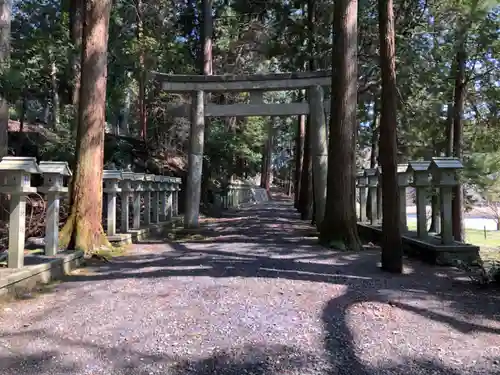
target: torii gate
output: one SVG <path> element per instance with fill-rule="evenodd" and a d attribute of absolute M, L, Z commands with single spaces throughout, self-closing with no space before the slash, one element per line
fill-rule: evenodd
<path fill-rule="evenodd" d="M 169 105 L 166 112 L 175 117 L 184 117 L 191 118 L 190 144 L 188 160 L 188 173 L 184 224 L 186 228 L 198 227 L 204 139 L 204 117 L 286 116 L 311 115 L 311 141 L 310 145 L 312 153 L 316 209 L 321 218 L 326 202 L 327 155 L 327 136 L 325 116 L 330 110 L 330 100 L 324 100 L 323 88 L 331 85 L 331 71 L 317 71 L 313 72 L 303 72 L 268 74 L 242 75 L 174 75 L 152 72 L 152 77 L 161 84 L 162 90 L 172 93 L 191 93 L 191 104 Z M 308 89 L 308 102 L 282 103 L 264 103 L 263 96 L 265 91 L 284 91 L 297 89 Z M 205 105 L 204 98 L 204 92 L 222 92 L 248 92 L 250 97 L 249 103 L 243 103 L 223 105 L 209 103 Z"/>

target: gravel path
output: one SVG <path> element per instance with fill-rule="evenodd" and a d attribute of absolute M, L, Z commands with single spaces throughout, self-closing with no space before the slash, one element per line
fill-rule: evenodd
<path fill-rule="evenodd" d="M 112 375 L 181 374 L 194 375 L 217 374 L 221 375 L 398 374 L 482 374 L 500 374 L 500 296 L 491 291 L 487 292 L 461 282 L 452 271 L 408 261 L 405 275 L 393 276 L 382 273 L 375 267 L 380 255 L 374 250 L 357 254 L 332 252 L 316 246 L 309 227 L 299 220 L 288 201 L 275 201 L 260 207 L 251 207 L 208 225 L 202 239 L 167 244 L 161 241 L 137 244 L 131 253 L 99 267 L 80 270 L 49 292 L 32 299 L 0 306 L 0 374 L 60 375 L 65 374 Z"/>

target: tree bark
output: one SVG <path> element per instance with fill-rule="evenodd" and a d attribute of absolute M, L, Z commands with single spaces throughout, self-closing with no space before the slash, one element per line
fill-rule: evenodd
<path fill-rule="evenodd" d="M 379 122 L 378 124 L 380 107 L 379 106 L 379 102 L 376 97 L 374 101 L 373 117 L 371 127 L 372 136 L 371 139 L 370 167 L 371 169 L 378 167 L 379 145 Z M 367 218 L 371 221 L 371 214 L 372 210 L 371 205 L 371 189 L 368 189 L 367 196 L 366 208 L 367 212 Z M 377 193 L 378 195 L 378 188 Z"/>
<path fill-rule="evenodd" d="M 57 73 L 57 67 L 54 61 L 51 64 L 51 73 L 52 107 L 52 127 L 54 130 L 58 128 L 59 124 L 60 103 L 58 90 Z"/>
<path fill-rule="evenodd" d="M 69 25 L 70 37 L 73 48 L 71 52 L 70 65 L 71 63 L 71 97 L 70 95 L 71 103 L 76 107 L 78 104 L 80 91 L 81 73 L 81 68 L 80 64 L 81 60 L 81 54 L 83 23 L 83 0 L 70 0 Z"/>
<path fill-rule="evenodd" d="M 61 245 L 72 249 L 93 252 L 97 250 L 102 246 L 110 246 L 102 227 L 102 185 L 104 146 L 107 63 L 107 51 L 111 0 L 86 0 L 83 14 L 84 20 L 81 66 L 81 81 L 79 99 L 78 124 L 77 130 L 76 165 L 72 182 L 71 191 L 72 202 L 70 215 L 60 233 Z"/>
<path fill-rule="evenodd" d="M 380 60 L 382 83 L 381 119 L 380 128 L 380 159 L 382 170 L 383 217 L 382 222 L 382 254 L 381 259 L 382 269 L 394 273 L 402 273 L 403 267 L 403 258 L 400 222 L 400 200 L 397 175 L 397 89 L 396 85 L 395 40 L 393 5 L 393 0 L 378 0 L 379 16 Z"/>
<path fill-rule="evenodd" d="M 335 4 L 333 25 L 334 31 L 332 62 L 332 85 L 331 114 L 328 155 L 328 178 L 326 211 L 320 234 L 320 240 L 327 245 L 343 250 L 361 250 L 362 246 L 358 235 L 355 202 L 355 189 L 356 153 L 353 147 L 357 131 L 357 121 L 356 117 L 357 105 L 357 18 L 358 0 L 337 0 Z"/>
<path fill-rule="evenodd" d="M 301 186 L 299 202 L 300 211 L 302 220 L 312 220 L 312 197 L 313 193 L 312 188 L 312 163 L 310 141 L 311 132 L 310 131 L 310 124 L 309 119 L 307 119 L 305 127 L 304 149 L 303 156 L 302 172 L 301 181 Z"/>
<path fill-rule="evenodd" d="M 9 68 L 10 52 L 11 19 L 12 5 L 11 0 L 0 0 L 0 70 L 5 71 Z M 9 105 L 7 100 L 0 95 L 0 160 L 8 154 L 8 134 L 9 112 Z"/>
<path fill-rule="evenodd" d="M 299 201 L 299 210 L 301 213 L 302 220 L 312 220 L 313 216 L 313 209 L 312 162 L 311 145 L 310 147 L 311 137 L 310 117 L 309 115 L 305 126 L 304 147 L 301 184 L 301 189 Z M 307 5 L 307 16 L 308 38 L 309 70 L 312 71 L 315 69 L 315 58 L 314 54 L 315 48 L 314 44 L 315 32 L 315 0 L 308 0 Z M 306 100 L 309 100 L 309 95 L 306 94 Z"/>
<path fill-rule="evenodd" d="M 299 115 L 297 123 L 297 133 L 295 143 L 295 180 L 294 178 L 295 186 L 294 192 L 295 194 L 295 208 L 299 209 L 300 192 L 301 188 L 302 170 L 303 161 L 305 126 L 305 115 Z"/>
<path fill-rule="evenodd" d="M 138 97 L 139 105 L 139 122 L 141 137 L 145 142 L 147 139 L 147 123 L 146 100 L 146 81 L 145 52 L 143 12 L 143 0 L 136 0 L 137 20 L 137 40 L 139 47 L 139 60 L 138 73 L 139 93 Z"/>
<path fill-rule="evenodd" d="M 202 0 L 202 28 L 201 32 L 202 42 L 202 55 L 200 59 L 201 67 L 201 73 L 205 75 L 213 75 L 213 60 L 212 55 L 213 31 L 212 0 Z M 203 201 L 208 201 L 208 188 L 211 178 L 211 170 L 209 167 L 208 160 L 203 157 L 201 190 L 202 192 Z M 208 138 L 210 129 L 210 118 L 206 117 L 205 120 L 204 138 Z M 211 101 L 211 97 L 210 93 L 205 93 L 205 105 Z"/>
<path fill-rule="evenodd" d="M 463 145 L 463 117 L 465 94 L 465 74 L 467 57 L 464 37 L 459 46 L 456 57 L 456 61 L 455 92 L 453 111 L 453 150 L 454 156 L 462 161 Z M 459 181 L 459 184 L 453 188 L 452 215 L 453 220 L 452 225 L 453 231 L 453 235 L 456 241 L 464 242 L 463 217 L 463 186 Z"/>
<path fill-rule="evenodd" d="M 318 86 L 309 89 L 310 111 L 312 164 L 313 172 L 313 186 L 314 208 L 314 223 L 319 231 L 323 220 L 326 203 L 326 198 L 328 163 L 327 137 L 323 99 L 323 89 Z"/>

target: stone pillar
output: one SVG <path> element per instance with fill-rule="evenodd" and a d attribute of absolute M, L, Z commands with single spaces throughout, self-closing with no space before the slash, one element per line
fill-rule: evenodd
<path fill-rule="evenodd" d="M 41 173 L 34 157 L 4 157 L 0 163 L 0 183 L 0 193 L 11 194 L 10 204 L 9 233 L 8 262 L 7 262 L 8 268 L 22 268 L 24 264 L 25 230 L 26 200 L 27 194 L 36 193 L 37 189 L 31 186 L 31 174 L 37 174 Z"/>
<path fill-rule="evenodd" d="M 315 86 L 308 89 L 309 96 L 310 120 L 310 143 L 312 159 L 314 196 L 315 208 L 315 219 L 316 227 L 320 228 L 322 222 L 325 214 L 326 200 L 328 165 L 328 145 L 323 96 L 324 96 L 323 89 L 319 86 Z"/>
<path fill-rule="evenodd" d="M 415 188 L 416 192 L 417 220 L 417 236 L 421 239 L 426 239 L 428 235 L 427 228 L 427 214 L 426 210 L 427 200 L 427 190 L 429 186 L 429 173 L 428 168 L 431 162 L 427 161 L 410 161 L 409 164 L 408 171 L 413 174 L 413 183 L 410 185 Z"/>
<path fill-rule="evenodd" d="M 168 221 L 172 220 L 173 216 L 174 216 L 173 211 L 173 201 L 174 183 L 175 179 L 170 177 L 169 181 L 168 188 L 166 192 L 167 206 L 167 219 Z"/>
<path fill-rule="evenodd" d="M 459 182 L 456 174 L 457 170 L 464 168 L 459 159 L 450 157 L 433 157 L 429 167 L 429 169 L 432 175 L 432 182 L 435 187 L 439 188 L 440 196 L 441 222 L 441 242 L 445 245 L 450 245 L 454 243 L 452 224 L 452 188 L 460 183 Z"/>
<path fill-rule="evenodd" d="M 152 193 L 152 223 L 159 223 L 160 219 L 159 217 L 160 215 L 160 192 L 161 186 L 162 176 L 155 176 L 155 181 L 154 179 L 153 187 L 154 191 Z"/>
<path fill-rule="evenodd" d="M 144 175 L 142 174 L 134 173 L 135 178 L 132 187 L 134 191 L 133 198 L 133 218 L 132 229 L 140 229 L 141 223 L 141 196 L 144 186 Z"/>
<path fill-rule="evenodd" d="M 151 224 L 152 202 L 152 196 L 153 186 L 152 186 L 154 179 L 154 175 L 148 174 L 146 175 L 145 176 L 145 187 L 143 192 L 144 204 L 144 216 L 143 221 L 145 226 L 149 226 Z"/>
<path fill-rule="evenodd" d="M 377 191 L 379 180 L 379 172 L 378 168 L 374 168 L 370 169 L 365 169 L 365 175 L 368 180 L 368 186 L 370 197 L 371 210 L 370 225 L 376 225 L 378 222 L 378 217 L 377 210 L 378 206 L 377 201 Z"/>
<path fill-rule="evenodd" d="M 130 228 L 129 227 L 129 222 L 130 214 L 129 210 L 130 198 L 134 194 L 134 190 L 132 185 L 135 178 L 135 173 L 128 171 L 122 173 L 122 177 L 123 179 L 120 184 L 121 192 L 121 210 L 120 229 L 121 233 L 128 233 Z"/>
<path fill-rule="evenodd" d="M 409 187 L 409 182 L 411 174 L 408 170 L 408 163 L 398 164 L 397 167 L 398 182 L 400 199 L 400 227 L 402 234 L 408 231 L 407 221 L 406 192 L 408 185 Z"/>
<path fill-rule="evenodd" d="M 104 170 L 103 173 L 104 187 L 103 191 L 107 194 L 107 230 L 106 232 L 108 236 L 116 236 L 116 215 L 117 211 L 116 209 L 117 193 L 121 193 L 121 189 L 119 187 L 119 181 L 122 180 L 122 176 L 121 171 L 115 170 Z"/>
<path fill-rule="evenodd" d="M 190 144 L 188 159 L 188 172 L 185 201 L 185 215 L 184 224 L 185 228 L 195 228 L 199 226 L 199 210 L 201 194 L 201 183 L 203 158 L 205 121 L 204 116 L 205 112 L 204 105 L 204 91 L 198 91 L 192 93 L 192 114 L 191 121 Z"/>
<path fill-rule="evenodd" d="M 50 256 L 54 256 L 57 254 L 59 247 L 59 225 L 60 203 L 60 194 L 68 194 L 68 188 L 64 186 L 64 177 L 71 176 L 71 172 L 67 163 L 68 162 L 63 162 L 41 161 L 39 167 L 43 176 L 43 185 L 38 190 L 46 195 L 47 203 L 45 241 L 45 255 Z"/>
<path fill-rule="evenodd" d="M 366 212 L 366 206 L 367 198 L 366 194 L 367 186 L 367 178 L 365 174 L 364 170 L 362 170 L 357 172 L 357 183 L 359 194 L 360 207 L 359 214 L 359 218 L 360 222 L 365 222 L 367 221 Z"/>
<path fill-rule="evenodd" d="M 174 217 L 178 216 L 179 212 L 178 207 L 179 207 L 178 202 L 178 198 L 179 194 L 178 193 L 180 190 L 181 179 L 179 178 L 175 178 L 174 191 L 173 189 L 172 196 L 172 201 L 173 213 L 172 213 Z"/>
<path fill-rule="evenodd" d="M 164 176 L 159 176 L 161 177 L 160 188 L 160 194 L 159 192 L 160 198 L 160 208 L 159 219 L 162 223 L 163 222 L 167 221 L 167 196 L 166 192 L 168 187 L 168 177 Z"/>

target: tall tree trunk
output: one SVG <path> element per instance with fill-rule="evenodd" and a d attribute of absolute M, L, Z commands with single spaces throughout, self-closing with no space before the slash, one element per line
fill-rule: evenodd
<path fill-rule="evenodd" d="M 330 131 L 328 155 L 328 175 L 327 198 L 325 217 L 320 232 L 320 240 L 330 246 L 341 249 L 361 250 L 362 246 L 358 235 L 355 196 L 356 151 L 353 146 L 357 131 L 357 121 L 356 117 L 357 103 L 357 18 L 358 4 L 357 0 L 337 0 L 335 4 L 333 24 L 334 32 L 332 63 L 332 90 Z"/>
<path fill-rule="evenodd" d="M 52 128 L 57 129 L 59 125 L 59 119 L 60 103 L 58 90 L 57 77 L 57 67 L 54 61 L 51 64 L 51 73 L 52 107 Z"/>
<path fill-rule="evenodd" d="M 301 213 L 301 218 L 304 220 L 312 220 L 313 216 L 313 208 L 312 163 L 311 136 L 310 117 L 309 115 L 305 126 L 304 147 L 301 186 L 301 191 L 299 201 L 299 210 Z M 310 71 L 315 71 L 315 58 L 314 53 L 315 49 L 314 45 L 315 31 L 315 11 L 316 5 L 315 0 L 308 0 L 307 5 L 308 51 L 309 56 L 308 67 Z M 306 100 L 309 100 L 309 95 L 306 94 Z"/>
<path fill-rule="evenodd" d="M 381 259 L 382 269 L 390 272 L 401 273 L 403 268 L 403 261 L 402 242 L 400 224 L 400 200 L 397 173 L 397 97 L 395 51 L 395 38 L 393 4 L 392 0 L 379 0 L 378 5 L 379 15 L 380 61 L 382 80 L 382 92 L 380 134 L 380 160 L 382 168 L 382 184 L 383 198 L 382 233 L 382 255 Z"/>
<path fill-rule="evenodd" d="M 11 21 L 12 4 L 11 0 L 0 0 L 0 70 L 5 71 L 9 68 L 10 52 Z M 0 95 L 0 160 L 8 154 L 8 134 L 9 112 L 9 105 L 7 100 Z"/>
<path fill-rule="evenodd" d="M 139 92 L 138 96 L 139 110 L 139 124 L 141 137 L 145 142 L 147 139 L 147 123 L 146 100 L 146 78 L 145 55 L 144 26 L 143 0 L 136 0 L 137 20 L 137 40 L 139 47 L 139 57 L 138 76 Z"/>
<path fill-rule="evenodd" d="M 371 127 L 371 131 L 372 135 L 371 140 L 370 166 L 371 169 L 378 167 L 379 145 L 379 123 L 378 125 L 380 108 L 378 99 L 375 97 L 374 102 L 373 117 Z M 367 212 L 367 216 L 371 221 L 371 214 L 372 210 L 371 203 L 371 189 L 368 189 L 367 195 L 366 208 Z M 378 195 L 378 189 L 377 192 Z"/>
<path fill-rule="evenodd" d="M 260 185 L 261 189 L 266 187 L 266 182 L 267 168 L 267 140 L 262 147 L 261 169 L 261 178 Z"/>
<path fill-rule="evenodd" d="M 81 75 L 81 65 L 80 67 L 81 57 L 82 34 L 83 28 L 83 0 L 70 0 L 69 25 L 71 43 L 73 48 L 72 48 L 70 60 L 71 68 L 71 102 L 77 109 L 79 99 Z"/>
<path fill-rule="evenodd" d="M 102 185 L 104 146 L 107 63 L 107 51 L 111 0 L 86 0 L 83 14 L 84 18 L 81 69 L 81 82 L 79 100 L 76 157 L 76 164 L 71 189 L 72 203 L 70 215 L 60 233 L 61 245 L 73 249 L 92 252 L 104 245 L 110 246 L 102 227 Z"/>
<path fill-rule="evenodd" d="M 202 57 L 201 61 L 202 65 L 202 73 L 205 75 L 213 75 L 213 60 L 212 56 L 213 32 L 212 0 L 203 0 L 202 3 L 203 8 L 202 13 Z"/>
<path fill-rule="evenodd" d="M 465 36 L 459 46 L 456 57 L 456 68 L 457 66 L 455 81 L 455 93 L 453 111 L 453 150 L 454 156 L 462 161 L 463 145 L 463 116 L 466 84 L 465 81 L 466 59 L 467 59 L 465 41 Z M 462 242 L 464 241 L 463 218 L 463 185 L 460 183 L 453 188 L 452 214 L 453 220 L 452 227 L 455 240 Z"/>
<path fill-rule="evenodd" d="M 21 132 L 21 134 L 24 130 L 24 125 L 26 116 L 27 106 L 27 98 L 26 91 L 23 91 L 23 95 L 21 99 L 21 109 L 20 118 L 19 122 L 20 122 L 19 132 Z"/>
<path fill-rule="evenodd" d="M 309 129 L 309 120 L 306 121 L 305 129 L 304 148 L 302 169 L 301 186 L 299 202 L 301 217 L 302 220 L 311 220 L 313 212 L 312 211 L 313 207 L 312 202 L 313 189 L 312 188 L 312 163 L 310 139 L 311 133 Z"/>
<path fill-rule="evenodd" d="M 295 143 L 295 177 L 294 179 L 295 187 L 294 191 L 295 195 L 295 208 L 299 209 L 299 204 L 301 185 L 303 160 L 305 127 L 305 115 L 299 115 L 297 123 L 297 133 Z"/>
<path fill-rule="evenodd" d="M 266 152 L 265 163 L 264 187 L 269 195 L 270 191 L 271 180 L 272 168 L 272 156 L 273 148 L 274 140 L 273 142 L 274 132 L 274 124 L 275 118 L 271 117 L 268 122 L 267 137 L 265 152 Z"/>
<path fill-rule="evenodd" d="M 202 55 L 200 59 L 201 69 L 201 73 L 204 75 L 212 75 L 213 73 L 212 51 L 213 37 L 213 27 L 212 4 L 212 0 L 202 0 L 202 28 L 201 32 L 202 42 Z M 208 201 L 208 188 L 211 178 L 211 169 L 206 158 L 203 158 L 201 190 L 202 192 L 202 201 Z M 208 138 L 210 129 L 210 118 L 205 118 L 204 138 Z M 210 93 L 205 93 L 205 105 L 211 101 Z"/>

